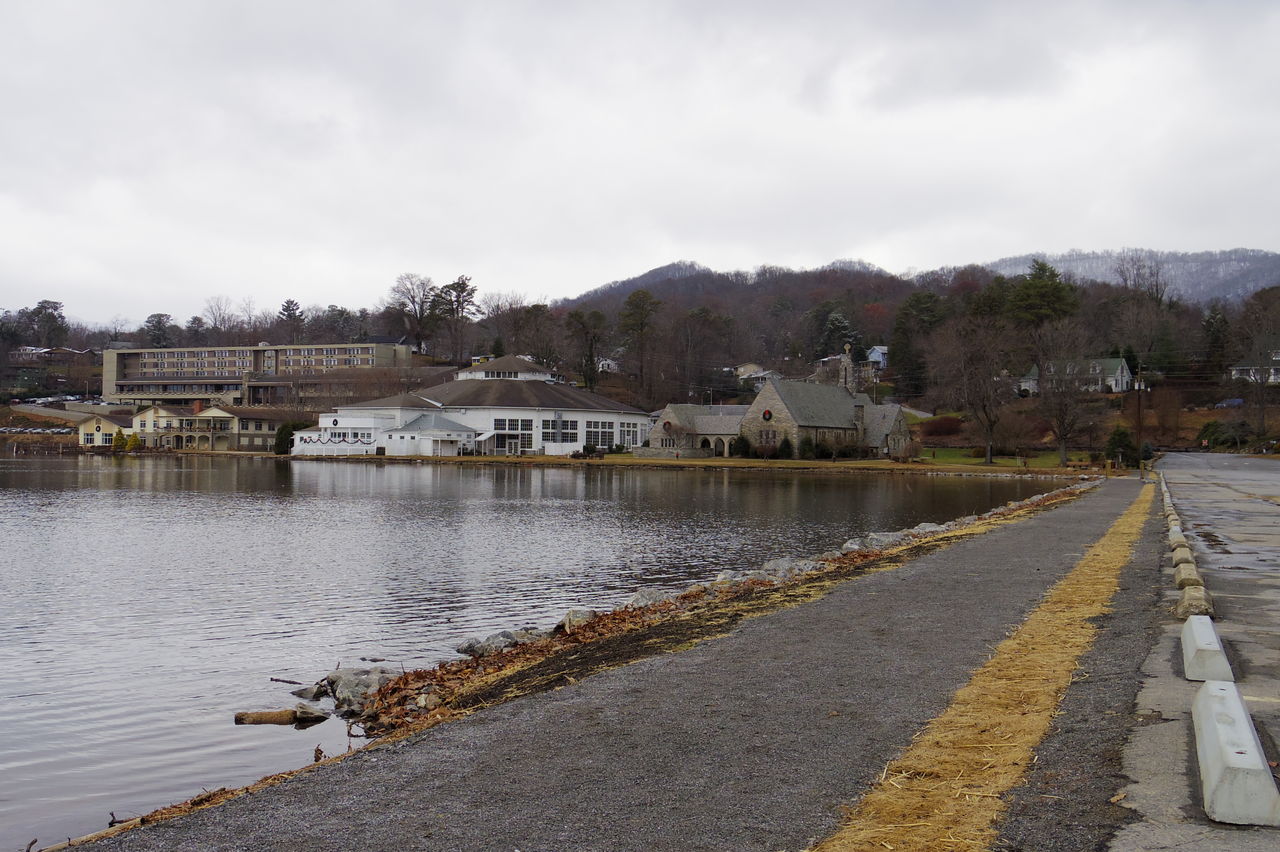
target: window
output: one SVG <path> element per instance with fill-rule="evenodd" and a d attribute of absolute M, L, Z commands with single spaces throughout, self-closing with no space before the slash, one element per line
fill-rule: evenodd
<path fill-rule="evenodd" d="M 619 425 L 619 442 L 625 446 L 632 447 L 639 445 L 640 441 L 639 436 L 639 428 L 638 424 L 632 423 L 623 423 Z"/>
<path fill-rule="evenodd" d="M 770 445 L 778 443 L 778 434 L 776 430 L 761 430 L 759 434 L 761 443 Z"/>
<path fill-rule="evenodd" d="M 521 419 L 519 429 L 522 432 L 533 432 L 533 419 Z"/>
<path fill-rule="evenodd" d="M 504 418 L 495 418 L 493 422 L 493 427 L 494 431 L 504 431 L 507 427 L 507 420 Z"/>
<path fill-rule="evenodd" d="M 606 421 L 586 421 L 586 436 L 585 443 L 599 447 L 609 447 L 614 445 L 614 423 Z"/>
<path fill-rule="evenodd" d="M 94 445 L 94 433 L 85 433 L 82 438 L 83 444 L 86 445 Z"/>
<path fill-rule="evenodd" d="M 239 423 L 239 427 L 241 431 L 247 431 L 249 428 L 249 421 L 246 419 L 240 419 Z"/>

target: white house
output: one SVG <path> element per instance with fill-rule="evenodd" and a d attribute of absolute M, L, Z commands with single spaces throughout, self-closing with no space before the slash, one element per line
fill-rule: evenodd
<path fill-rule="evenodd" d="M 1262 364 L 1245 362 L 1230 367 L 1230 379 L 1242 379 L 1261 384 L 1275 384 L 1280 383 L 1280 350 L 1269 351 L 1270 359 L 1268 363 L 1265 359 Z"/>
<path fill-rule="evenodd" d="M 1118 393 L 1127 392 L 1133 388 L 1133 376 L 1124 358 L 1091 358 L 1050 363 L 1047 369 L 1056 373 L 1063 372 L 1082 389 L 1093 392 Z M 1018 389 L 1034 394 L 1039 393 L 1039 368 L 1033 365 L 1029 372 L 1018 381 Z"/>
<path fill-rule="evenodd" d="M 463 453 L 511 455 L 524 454 L 567 455 L 589 445 L 602 448 L 639 446 L 648 432 L 649 418 L 644 412 L 590 392 L 552 381 L 550 372 L 527 360 L 509 356 L 459 371 L 457 380 L 399 396 L 342 407 L 321 417 L 319 428 L 296 433 L 294 455 L 454 455 Z"/>
<path fill-rule="evenodd" d="M 338 407 L 335 411 L 322 415 L 317 428 L 295 432 L 292 455 L 340 456 L 363 455 L 453 456 L 474 445 L 476 430 L 447 417 L 438 405 L 417 394 L 410 393 Z"/>
<path fill-rule="evenodd" d="M 879 371 L 885 369 L 888 365 L 888 357 L 889 353 L 888 346 L 884 345 L 873 345 L 866 350 L 866 360 L 875 364 L 875 369 Z"/>

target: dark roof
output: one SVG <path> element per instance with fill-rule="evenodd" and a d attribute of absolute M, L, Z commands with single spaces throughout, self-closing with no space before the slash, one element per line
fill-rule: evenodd
<path fill-rule="evenodd" d="M 338 406 L 343 408 L 418 408 L 435 409 L 439 407 L 419 394 L 411 393 L 406 393 L 393 396 Z"/>
<path fill-rule="evenodd" d="M 422 414 L 400 427 L 389 430 L 393 432 L 413 432 L 436 431 L 477 433 L 479 430 L 454 421 L 436 411 Z"/>
<path fill-rule="evenodd" d="M 87 414 L 82 420 L 76 421 L 78 425 L 82 425 L 86 422 L 95 418 L 107 421 L 122 428 L 132 427 L 132 417 L 127 415 L 105 414 L 100 414 L 95 413 Z"/>
<path fill-rule="evenodd" d="M 239 418 L 250 419 L 257 419 L 275 421 L 299 420 L 299 412 L 295 410 L 252 406 L 213 405 L 208 407 L 218 409 L 234 415 Z M 315 419 L 312 417 L 304 417 L 301 419 Z"/>
<path fill-rule="evenodd" d="M 507 379 L 462 379 L 449 383 L 421 390 L 420 395 L 448 407 L 496 407 L 604 411 L 643 415 L 643 411 L 596 394 L 567 385 L 544 382 Z"/>
<path fill-rule="evenodd" d="M 865 415 L 865 429 L 863 439 L 868 446 L 882 447 L 887 445 L 887 439 L 901 412 L 901 406 L 892 404 L 868 406 Z"/>
<path fill-rule="evenodd" d="M 852 394 L 841 386 L 775 379 L 770 380 L 798 426 L 826 428 L 851 428 L 857 421 L 855 406 L 870 405 L 870 399 L 864 394 Z"/>

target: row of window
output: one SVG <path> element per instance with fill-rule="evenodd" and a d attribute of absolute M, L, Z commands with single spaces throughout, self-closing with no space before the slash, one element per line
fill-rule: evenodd
<path fill-rule="evenodd" d="M 330 431 L 326 433 L 326 437 L 332 440 L 360 440 L 371 441 L 374 434 L 370 431 Z"/>
<path fill-rule="evenodd" d="M 321 347 L 317 346 L 264 351 L 265 357 L 286 356 L 302 356 L 319 354 L 329 356 L 373 356 L 375 347 L 369 346 L 335 347 Z M 197 350 L 162 350 L 150 350 L 144 357 L 159 359 L 171 359 L 238 358 L 248 354 L 245 349 Z"/>
<path fill-rule="evenodd" d="M 486 379 L 516 379 L 519 375 L 517 371 L 501 371 L 487 370 L 483 372 Z"/>
<path fill-rule="evenodd" d="M 534 428 L 532 419 L 504 418 L 495 418 L 493 421 L 493 430 L 499 432 L 503 431 L 516 432 L 532 432 Z M 546 428 L 545 424 L 549 421 L 544 421 L 544 428 Z"/>

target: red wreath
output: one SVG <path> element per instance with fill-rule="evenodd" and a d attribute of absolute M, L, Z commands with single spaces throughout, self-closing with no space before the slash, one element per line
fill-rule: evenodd
<path fill-rule="evenodd" d="M 769 409 L 765 409 L 762 413 L 762 419 L 766 422 L 771 420 L 773 416 L 773 412 Z"/>

